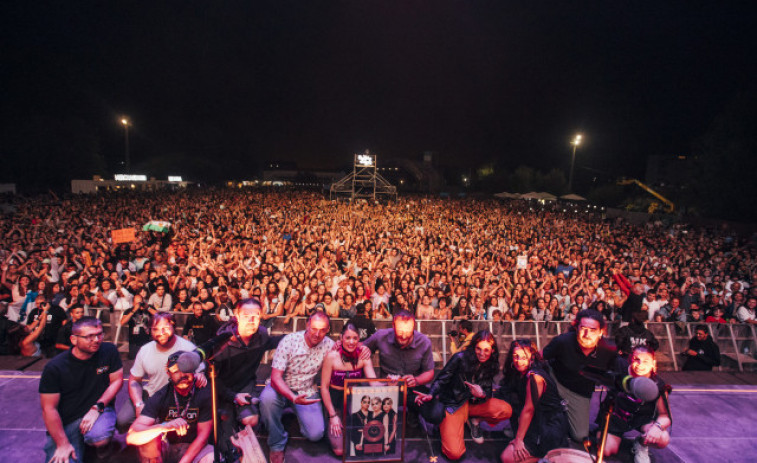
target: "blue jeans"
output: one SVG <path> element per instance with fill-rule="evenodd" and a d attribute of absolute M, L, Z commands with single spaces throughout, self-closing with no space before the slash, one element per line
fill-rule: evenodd
<path fill-rule="evenodd" d="M 287 443 L 288 435 L 284 429 L 281 418 L 285 407 L 292 405 L 299 421 L 301 433 L 309 440 L 314 442 L 323 439 L 325 426 L 321 402 L 308 405 L 296 405 L 276 392 L 270 385 L 266 385 L 260 396 L 260 404 L 261 417 L 268 430 L 268 444 L 271 451 L 283 451 Z M 308 398 L 312 399 L 320 399 L 320 395 L 316 393 Z"/>
<path fill-rule="evenodd" d="M 85 445 L 89 445 L 112 438 L 115 432 L 116 414 L 114 407 L 108 406 L 85 435 L 82 435 L 79 429 L 81 422 L 80 418 L 64 426 L 64 431 L 75 452 L 76 458 L 70 458 L 70 463 L 79 463 L 83 461 Z M 51 436 L 48 435 L 44 448 L 46 456 L 45 463 L 49 462 L 52 458 L 56 450 L 56 445 Z"/>

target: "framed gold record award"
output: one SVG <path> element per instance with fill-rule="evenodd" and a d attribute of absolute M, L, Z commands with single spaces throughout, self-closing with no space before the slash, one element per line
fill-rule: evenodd
<path fill-rule="evenodd" d="M 394 381 L 387 379 L 358 379 L 345 381 L 342 423 L 344 424 L 344 462 L 388 462 L 403 461 L 404 455 L 405 420 L 407 407 L 407 388 L 404 381 Z"/>

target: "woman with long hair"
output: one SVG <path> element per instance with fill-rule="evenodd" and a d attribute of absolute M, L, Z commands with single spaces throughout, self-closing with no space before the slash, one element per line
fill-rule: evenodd
<path fill-rule="evenodd" d="M 393 408 L 393 402 L 391 398 L 388 397 L 383 399 L 382 404 L 382 409 L 384 414 L 383 421 L 385 430 L 384 447 L 384 453 L 389 455 L 394 454 L 396 447 L 396 438 L 398 418 L 398 414 Z"/>
<path fill-rule="evenodd" d="M 442 407 L 443 417 L 435 417 L 441 422 L 440 427 L 443 453 L 451 460 L 457 460 L 465 453 L 464 432 L 465 423 L 470 419 L 471 437 L 477 443 L 483 443 L 483 437 L 478 426 L 481 418 L 492 424 L 510 417 L 512 411 L 510 405 L 505 401 L 492 397 L 493 380 L 499 369 L 499 353 L 494 336 L 487 329 L 476 333 L 466 350 L 453 355 L 434 381 L 428 394 L 416 392 L 416 402 L 419 406 L 433 399 L 438 400 Z"/>
<path fill-rule="evenodd" d="M 550 450 L 567 445 L 568 429 L 568 421 L 555 382 L 546 371 L 546 367 L 536 349 L 529 340 L 521 339 L 512 342 L 503 367 L 503 376 L 497 396 L 511 404 L 513 411 L 511 426 L 515 432 L 515 437 L 501 454 L 502 463 L 518 462 L 533 457 L 541 458 Z"/>
<path fill-rule="evenodd" d="M 328 414 L 328 437 L 335 454 L 340 456 L 344 453 L 342 435 L 344 428 L 342 421 L 342 415 L 344 392 L 344 382 L 348 379 L 375 378 L 376 375 L 370 358 L 364 360 L 360 358 L 359 337 L 359 331 L 353 323 L 347 322 L 342 329 L 341 342 L 337 344 L 337 349 L 328 353 L 324 360 L 321 375 L 321 393 L 324 409 Z"/>

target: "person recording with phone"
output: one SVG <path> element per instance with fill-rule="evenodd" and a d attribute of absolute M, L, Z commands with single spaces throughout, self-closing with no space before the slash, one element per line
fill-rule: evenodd
<path fill-rule="evenodd" d="M 453 330 L 449 332 L 450 340 L 450 351 L 453 355 L 459 352 L 465 351 L 470 344 L 474 335 L 472 322 L 468 320 L 463 320 L 459 322 L 459 330 Z"/>

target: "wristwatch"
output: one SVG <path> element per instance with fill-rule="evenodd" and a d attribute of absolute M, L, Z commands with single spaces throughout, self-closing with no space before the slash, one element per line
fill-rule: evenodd
<path fill-rule="evenodd" d="M 96 410 L 99 413 L 104 413 L 105 403 L 100 401 L 91 407 L 92 410 Z"/>
<path fill-rule="evenodd" d="M 135 402 L 134 407 L 135 409 L 140 407 L 144 405 L 144 402 L 142 401 L 140 401 L 136 403 Z"/>

